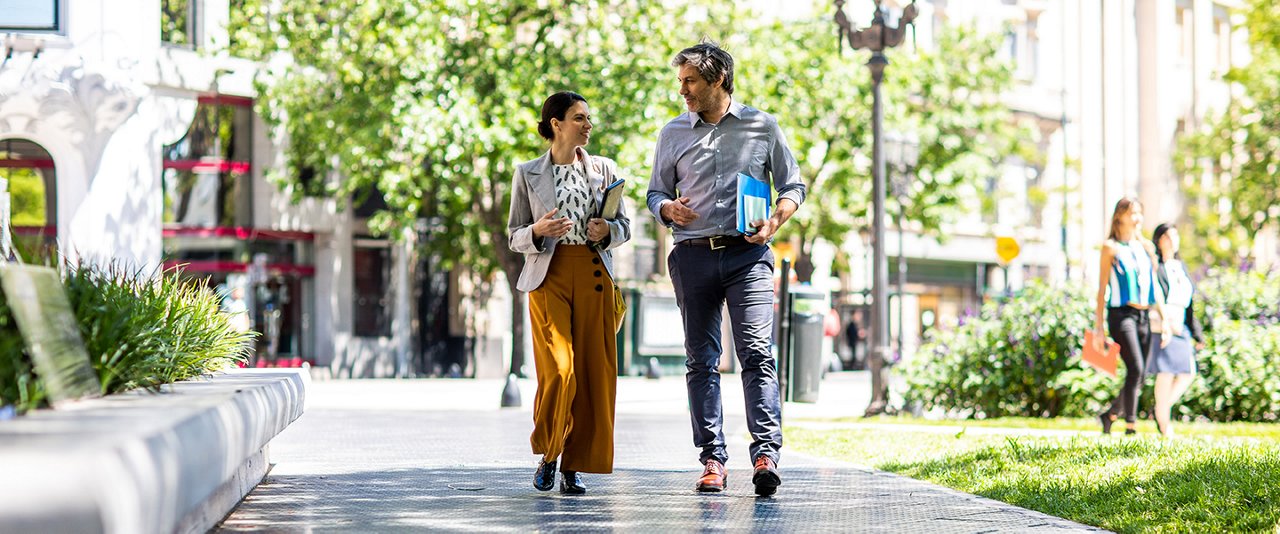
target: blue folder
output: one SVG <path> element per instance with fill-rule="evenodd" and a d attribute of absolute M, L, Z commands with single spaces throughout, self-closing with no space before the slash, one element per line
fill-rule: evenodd
<path fill-rule="evenodd" d="M 739 232 L 749 235 L 756 233 L 756 228 L 751 225 L 752 222 L 769 218 L 771 214 L 771 190 L 768 183 L 754 178 L 744 173 L 738 173 L 737 228 Z"/>

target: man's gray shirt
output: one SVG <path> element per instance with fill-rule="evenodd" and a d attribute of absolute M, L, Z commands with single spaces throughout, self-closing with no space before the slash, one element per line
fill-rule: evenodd
<path fill-rule="evenodd" d="M 806 196 L 806 187 L 802 181 L 797 163 L 775 118 L 769 114 L 734 101 L 718 124 L 705 123 L 697 113 L 687 112 L 673 119 L 660 131 L 647 199 L 649 208 L 659 221 L 673 228 L 676 243 L 691 238 L 740 234 L 737 230 L 737 174 L 743 173 L 773 185 L 780 199 L 787 198 L 801 206 Z M 685 227 L 662 220 L 661 206 L 681 196 L 690 197 L 688 206 L 700 216 Z"/>

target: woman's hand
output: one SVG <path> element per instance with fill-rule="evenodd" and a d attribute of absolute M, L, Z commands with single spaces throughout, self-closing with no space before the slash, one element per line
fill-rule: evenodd
<path fill-rule="evenodd" d="M 601 218 L 593 218 L 588 221 L 587 228 L 587 236 L 590 241 L 595 242 L 600 242 L 607 238 L 610 234 L 610 229 L 606 220 Z"/>
<path fill-rule="evenodd" d="M 555 208 L 548 212 L 532 225 L 531 229 L 535 237 L 549 237 L 558 238 L 562 237 L 572 229 L 573 223 L 568 217 L 554 218 L 559 208 Z"/>
<path fill-rule="evenodd" d="M 1106 334 L 1100 329 L 1095 329 L 1093 339 L 1094 350 L 1105 355 L 1106 350 L 1106 346 L 1105 342 L 1106 338 Z"/>
<path fill-rule="evenodd" d="M 1168 346 L 1172 339 L 1178 333 L 1174 330 L 1174 326 L 1167 319 L 1163 319 L 1161 324 L 1162 330 L 1160 348 L 1164 348 Z"/>

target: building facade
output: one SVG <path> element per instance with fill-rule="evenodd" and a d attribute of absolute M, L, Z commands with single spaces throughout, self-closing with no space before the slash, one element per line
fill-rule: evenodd
<path fill-rule="evenodd" d="M 437 366 L 454 361 L 469 365 L 457 340 L 466 334 L 432 319 L 456 292 L 456 281 L 413 254 L 414 235 L 396 242 L 370 236 L 364 219 L 377 205 L 344 206 L 334 201 L 307 197 L 297 202 L 267 179 L 283 163 L 283 143 L 253 111 L 255 63 L 226 55 L 228 0 L 128 0 L 108 2 L 72 2 L 68 0 L 8 0 L 0 14 L 0 177 L 9 184 L 15 239 L 19 245 L 50 244 L 71 261 L 116 264 L 146 273 L 180 266 L 184 275 L 246 302 L 254 328 L 262 334 L 256 357 L 276 365 L 297 365 L 304 361 L 339 376 L 403 376 L 429 366 L 418 347 L 432 347 Z"/>

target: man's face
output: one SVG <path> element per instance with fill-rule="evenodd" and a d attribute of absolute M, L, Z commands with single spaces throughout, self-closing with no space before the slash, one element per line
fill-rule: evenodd
<path fill-rule="evenodd" d="M 720 95 L 723 91 L 718 80 L 714 85 L 705 81 L 696 68 L 688 64 L 679 67 L 678 74 L 680 85 L 680 94 L 684 99 L 688 110 L 696 114 L 710 110 L 719 99 Z"/>

